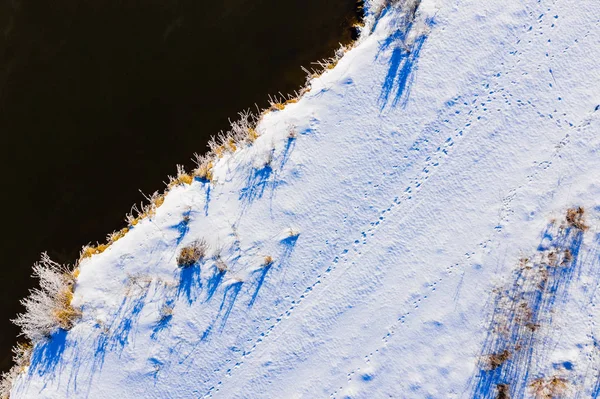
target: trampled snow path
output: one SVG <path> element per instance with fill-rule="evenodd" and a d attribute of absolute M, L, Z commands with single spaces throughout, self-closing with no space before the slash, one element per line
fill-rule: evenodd
<path fill-rule="evenodd" d="M 384 11 L 372 30 L 329 71 L 312 82 L 312 90 L 298 102 L 264 117 L 258 128 L 262 135 L 254 145 L 223 157 L 215 167 L 214 183 L 197 182 L 173 189 L 154 217 L 143 221 L 103 253 L 83 262 L 75 291 L 75 302 L 84 313 L 71 332 L 59 331 L 49 340 L 36 345 L 30 369 L 17 380 L 12 397 L 166 398 L 219 397 L 269 398 L 318 397 L 346 398 L 460 398 L 533 397 L 548 394 L 585 398 L 600 393 L 596 286 L 600 276 L 600 184 L 599 87 L 600 79 L 600 4 L 596 1 L 422 1 L 412 23 L 395 7 Z M 175 262 L 181 247 L 204 237 L 212 249 L 203 263 L 181 270 Z M 560 224 L 568 208 L 583 206 L 588 230 L 569 233 L 575 243 L 565 239 Z M 526 329 L 519 320 L 506 324 L 507 336 L 498 325 L 498 317 L 511 318 L 520 295 L 535 317 L 535 328 Z M 552 249 L 579 254 L 550 273 L 541 260 Z M 551 277 L 520 289 L 524 256 L 531 259 L 526 268 Z M 219 253 L 229 270 L 219 273 L 214 257 Z M 270 268 L 261 266 L 266 255 L 276 260 Z"/>

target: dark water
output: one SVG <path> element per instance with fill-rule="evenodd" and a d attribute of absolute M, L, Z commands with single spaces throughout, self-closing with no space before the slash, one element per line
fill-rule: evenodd
<path fill-rule="evenodd" d="M 143 199 L 138 189 L 148 194 L 164 187 L 163 183 L 178 163 L 191 166 L 191 153 L 204 151 L 208 136 L 228 127 L 227 119 L 257 103 L 265 107 L 268 94 L 293 92 L 305 81 L 300 67 L 332 55 L 339 43 L 351 41 L 351 26 L 357 15 L 356 0 L 44 0 L 0 0 L 0 115 L 2 191 L 0 198 L 3 238 L 1 244 L 0 370 L 8 369 L 11 349 L 18 331 L 9 321 L 21 309 L 18 302 L 32 286 L 31 265 L 43 250 L 60 262 L 74 262 L 83 243 L 103 241 L 107 233 L 124 226 L 123 217 L 132 204 Z"/>

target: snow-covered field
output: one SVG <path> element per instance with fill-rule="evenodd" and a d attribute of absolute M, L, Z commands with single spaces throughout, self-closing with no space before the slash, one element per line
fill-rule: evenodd
<path fill-rule="evenodd" d="M 257 127 L 261 135 L 254 144 L 223 156 L 214 167 L 214 182 L 196 181 L 173 188 L 155 215 L 144 220 L 104 252 L 82 262 L 73 301 L 83 314 L 70 331 L 59 330 L 35 346 L 30 368 L 15 381 L 12 398 L 530 398 L 591 398 L 600 395 L 599 307 L 600 249 L 600 3 L 596 0 L 423 0 L 413 17 L 410 7 L 388 6 L 371 18 L 361 39 L 335 66 L 311 82 L 311 90 L 298 102 L 264 116 Z M 180 249 L 202 238 L 209 244 L 205 258 L 189 268 L 177 267 Z"/>

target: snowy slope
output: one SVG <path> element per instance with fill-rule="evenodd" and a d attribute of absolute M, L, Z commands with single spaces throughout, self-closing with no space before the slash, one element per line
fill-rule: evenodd
<path fill-rule="evenodd" d="M 82 317 L 69 332 L 61 330 L 36 345 L 29 370 L 18 378 L 13 389 L 13 398 L 297 398 L 408 398 L 595 397 L 600 391 L 600 358 L 596 338 L 600 335 L 597 285 L 600 279 L 600 91 L 600 1 L 588 0 L 574 2 L 542 0 L 423 0 L 413 21 L 398 7 L 386 7 L 357 45 L 333 68 L 311 82 L 311 89 L 299 102 L 265 115 L 258 127 L 261 136 L 253 145 L 224 156 L 215 166 L 213 183 L 197 181 L 174 188 L 153 217 L 144 220 L 103 253 L 82 262 L 73 303 L 82 308 Z M 199 264 L 183 270 L 175 262 L 180 249 L 198 238 L 209 242 L 209 255 Z M 566 209 L 583 206 L 586 230 L 565 221 Z M 551 252 L 557 252 L 559 266 L 546 265 Z M 217 258 L 226 264 L 227 272 L 218 272 Z M 270 255 L 275 263 L 263 265 Z"/>

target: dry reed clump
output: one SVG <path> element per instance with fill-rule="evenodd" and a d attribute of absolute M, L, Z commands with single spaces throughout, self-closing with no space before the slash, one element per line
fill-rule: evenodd
<path fill-rule="evenodd" d="M 129 226 L 125 228 L 119 232 L 115 233 L 118 238 L 122 238 L 132 227 L 136 226 L 139 222 L 148 217 L 153 217 L 156 213 L 157 209 L 165 202 L 166 193 L 160 194 L 156 192 L 150 197 L 145 197 L 148 201 L 147 205 L 140 204 L 140 210 L 138 209 L 137 204 L 134 204 L 131 209 L 130 213 L 127 214 L 125 219 Z M 172 180 L 174 178 L 169 178 Z"/>
<path fill-rule="evenodd" d="M 109 246 L 109 244 L 99 244 L 95 246 L 89 245 L 84 246 L 80 252 L 79 263 L 83 260 L 89 258 L 94 255 L 99 254 L 105 251 Z"/>
<path fill-rule="evenodd" d="M 182 165 L 177 165 L 177 175 L 174 177 L 169 176 L 169 183 L 167 184 L 168 190 L 169 190 L 176 186 L 181 185 L 190 185 L 193 181 L 193 176 L 187 173 Z"/>
<path fill-rule="evenodd" d="M 40 261 L 34 265 L 34 276 L 40 280 L 40 288 L 31 290 L 30 296 L 21 301 L 25 308 L 25 313 L 19 315 L 12 321 L 22 329 L 21 334 L 26 336 L 33 343 L 51 335 L 56 329 L 61 328 L 67 330 L 71 328 L 75 320 L 81 315 L 80 311 L 72 306 L 73 290 L 75 279 L 73 272 L 66 266 L 53 262 L 45 252 Z"/>
<path fill-rule="evenodd" d="M 114 243 L 125 236 L 125 235 L 130 230 L 126 227 L 107 235 L 107 241 L 108 245 L 110 245 Z"/>
<path fill-rule="evenodd" d="M 179 254 L 177 258 L 177 262 L 178 266 L 184 268 L 192 266 L 199 262 L 204 257 L 206 253 L 207 247 L 206 241 L 202 240 L 196 240 L 189 245 L 181 249 Z"/>
<path fill-rule="evenodd" d="M 213 166 L 213 162 L 208 156 L 204 155 L 205 156 L 194 153 L 195 160 L 197 167 L 193 172 L 193 176 L 203 181 L 212 181 L 213 177 L 212 170 Z"/>
<path fill-rule="evenodd" d="M 566 217 L 566 221 L 568 225 L 583 231 L 587 230 L 588 228 L 584 221 L 584 214 L 585 212 L 583 207 L 578 207 L 576 208 L 571 208 L 567 210 Z"/>
<path fill-rule="evenodd" d="M 335 68 L 345 53 L 352 49 L 354 45 L 353 44 L 345 46 L 343 44 L 335 53 L 333 57 L 327 58 L 310 64 L 314 66 L 310 70 L 306 68 L 302 67 L 303 71 L 307 74 L 306 88 L 303 88 L 297 96 L 297 97 L 301 97 L 305 93 L 310 91 L 310 80 L 318 78 L 322 76 L 326 72 Z"/>

